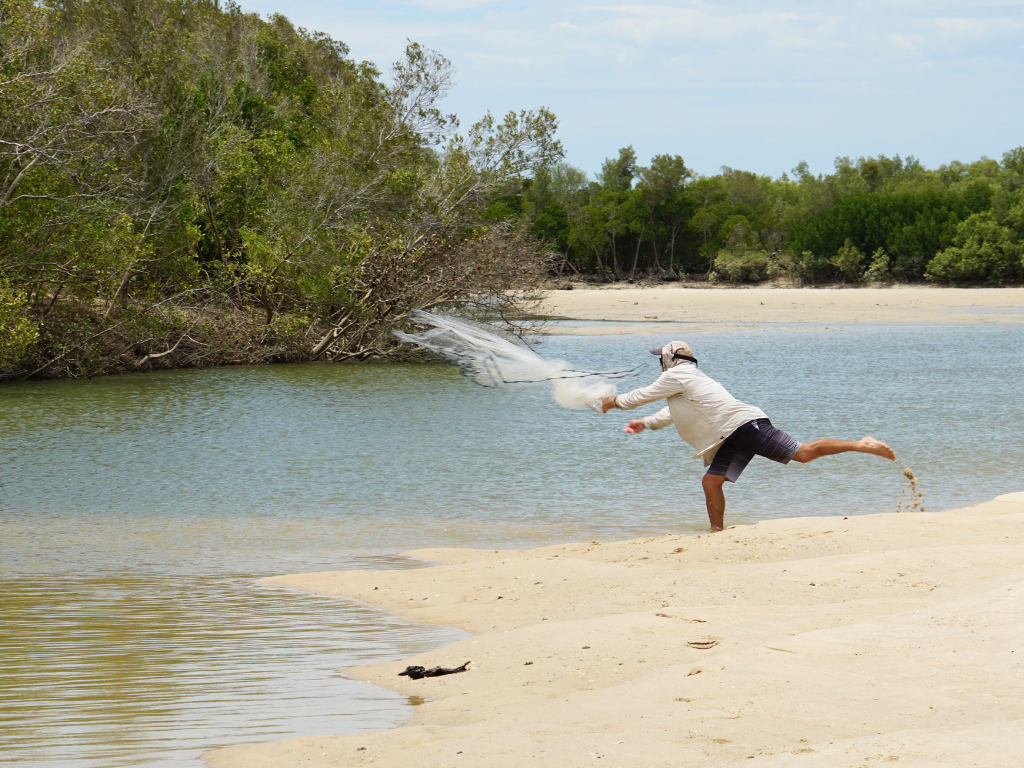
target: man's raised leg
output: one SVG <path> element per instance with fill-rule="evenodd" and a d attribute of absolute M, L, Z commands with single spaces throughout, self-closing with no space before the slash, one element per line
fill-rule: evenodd
<path fill-rule="evenodd" d="M 705 474 L 703 478 L 702 483 L 706 498 L 706 504 L 712 531 L 721 531 L 724 527 L 725 500 L 723 486 L 726 480 L 724 476 Z"/>
<path fill-rule="evenodd" d="M 823 456 L 832 455 L 848 452 L 858 452 L 876 455 L 895 461 L 895 455 L 891 448 L 884 443 L 869 436 L 857 441 L 848 441 L 828 439 L 823 439 L 803 444 L 791 460 L 802 463 L 807 463 Z"/>

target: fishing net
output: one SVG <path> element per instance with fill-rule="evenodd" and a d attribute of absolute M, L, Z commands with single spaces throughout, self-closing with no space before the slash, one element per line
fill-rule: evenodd
<path fill-rule="evenodd" d="M 634 371 L 593 372 L 575 368 L 565 361 L 547 359 L 536 353 L 520 338 L 489 325 L 416 310 L 409 318 L 427 329 L 419 333 L 396 332 L 396 336 L 406 342 L 423 347 L 459 367 L 464 374 L 477 384 L 490 387 L 548 384 L 552 385 L 554 398 L 559 405 L 572 409 L 592 407 L 603 398 L 616 394 L 616 386 L 608 379 L 621 378 L 631 375 Z"/>

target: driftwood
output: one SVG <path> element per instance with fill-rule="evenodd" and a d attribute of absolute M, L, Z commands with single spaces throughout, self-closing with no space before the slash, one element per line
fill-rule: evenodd
<path fill-rule="evenodd" d="M 467 667 L 472 662 L 468 661 L 461 666 L 452 668 L 435 667 L 428 670 L 422 666 L 408 666 L 403 672 L 397 673 L 401 676 L 407 676 L 411 679 L 419 679 L 427 677 L 437 677 L 467 671 Z"/>

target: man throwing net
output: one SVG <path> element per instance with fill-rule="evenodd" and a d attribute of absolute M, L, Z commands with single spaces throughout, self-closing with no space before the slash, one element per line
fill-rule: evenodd
<path fill-rule="evenodd" d="M 623 430 L 628 434 L 637 434 L 645 429 L 660 429 L 673 423 L 682 439 L 697 451 L 693 458 L 703 458 L 708 469 L 702 481 L 712 531 L 721 531 L 724 526 L 725 498 L 723 488 L 725 481 L 735 482 L 755 454 L 785 464 L 793 461 L 807 463 L 823 456 L 849 452 L 868 453 L 894 461 L 894 452 L 885 444 L 869 436 L 857 441 L 822 439 L 802 444 L 786 433 L 774 427 L 763 411 L 736 399 L 720 384 L 699 370 L 697 362 L 689 345 L 681 341 L 675 341 L 662 348 L 650 351 L 660 357 L 662 373 L 650 386 L 602 399 L 602 413 L 617 408 L 628 410 L 666 398 L 667 406 L 653 415 L 631 421 Z"/>

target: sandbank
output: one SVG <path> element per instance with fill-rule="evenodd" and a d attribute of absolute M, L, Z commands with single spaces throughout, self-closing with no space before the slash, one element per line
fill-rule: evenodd
<path fill-rule="evenodd" d="M 370 734 L 302 738 L 212 751 L 204 757 L 213 768 L 388 766 L 574 767 L 785 766 L 1021 766 L 1024 738 L 1024 492 L 946 512 L 776 519 L 732 528 L 715 535 L 671 535 L 627 541 L 579 543 L 516 551 L 440 549 L 408 553 L 439 565 L 419 570 L 338 572 L 275 577 L 265 582 L 361 601 L 421 622 L 459 626 L 475 634 L 453 645 L 409 659 L 346 670 L 353 677 L 428 699 L 404 727 Z M 453 666 L 472 661 L 466 673 L 414 681 L 397 675 L 407 664 Z"/>
<path fill-rule="evenodd" d="M 602 325 L 578 328 L 557 327 L 556 333 L 587 334 L 666 333 L 671 325 L 686 324 L 689 330 L 720 329 L 723 324 L 770 325 L 799 323 L 824 326 L 854 323 L 1024 323 L 1024 288 L 945 288 L 922 286 L 899 286 L 879 288 L 785 288 L 763 287 L 738 288 L 699 287 L 677 284 L 653 287 L 640 287 L 620 285 L 545 291 L 534 309 L 539 315 L 574 320 L 602 321 Z M 618 326 L 615 322 L 643 324 Z"/>

